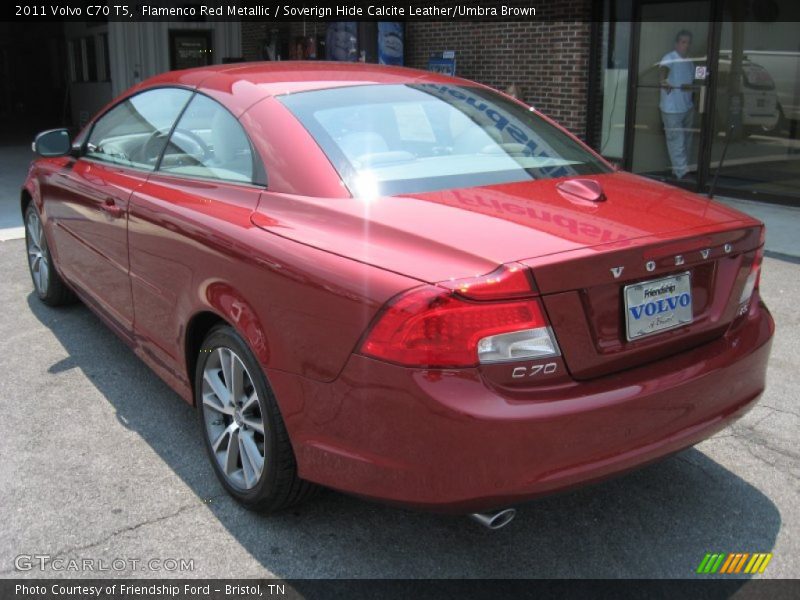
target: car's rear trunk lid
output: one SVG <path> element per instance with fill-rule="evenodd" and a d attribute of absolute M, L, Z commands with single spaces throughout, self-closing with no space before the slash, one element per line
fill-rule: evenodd
<path fill-rule="evenodd" d="M 586 177 L 601 187 L 604 199 L 595 202 L 563 192 L 562 179 L 548 179 L 392 197 L 328 199 L 264 192 L 251 222 L 272 233 L 430 283 L 490 274 L 502 263 L 521 262 L 530 266 L 570 372 L 577 379 L 596 377 L 658 359 L 721 336 L 735 317 L 738 301 L 760 238 L 761 224 L 743 213 L 678 188 L 623 172 Z M 625 286 L 686 272 L 691 281 L 691 323 L 630 340 L 626 326 Z M 651 259 L 655 263 L 651 271 L 646 266 Z"/>
<path fill-rule="evenodd" d="M 738 314 L 740 297 L 760 242 L 761 225 L 741 223 L 724 227 L 708 225 L 665 240 L 660 236 L 654 236 L 522 261 L 531 268 L 569 371 L 575 379 L 587 379 L 608 374 L 662 358 L 722 336 Z M 676 283 L 676 275 L 686 280 L 691 296 L 690 323 L 670 322 L 678 295 L 658 304 L 659 289 Z M 649 288 L 654 295 L 648 300 L 631 292 L 631 301 L 627 306 L 625 288 L 644 281 L 664 281 Z M 639 322 L 656 323 L 660 307 L 664 309 L 665 329 L 628 339 L 636 331 Z"/>
<path fill-rule="evenodd" d="M 654 236 L 670 240 L 675 234 L 706 226 L 718 228 L 725 223 L 737 223 L 746 216 L 734 210 L 674 187 L 620 172 L 591 176 L 602 188 L 607 200 L 595 203 L 574 198 L 558 190 L 562 178 L 536 180 L 472 188 L 445 190 L 408 195 L 371 198 L 312 198 L 267 191 L 263 193 L 256 211 L 251 218 L 253 224 L 275 234 L 430 283 L 491 273 L 501 264 L 532 257 L 540 257 L 589 248 L 624 248 L 638 240 Z"/>

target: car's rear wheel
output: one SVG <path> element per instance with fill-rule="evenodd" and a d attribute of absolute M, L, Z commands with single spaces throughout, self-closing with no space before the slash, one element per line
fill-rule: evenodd
<path fill-rule="evenodd" d="M 286 429 L 273 393 L 259 364 L 243 339 L 233 328 L 226 325 L 213 328 L 199 349 L 195 379 L 195 396 L 200 424 L 209 458 L 221 483 L 230 494 L 248 508 L 264 512 L 276 511 L 304 500 L 318 489 L 315 485 L 300 479 L 297 475 L 296 462 Z"/>
<path fill-rule="evenodd" d="M 70 303 L 75 301 L 76 297 L 60 277 L 53 264 L 40 216 L 35 204 L 30 202 L 25 212 L 25 235 L 29 269 L 37 296 L 47 305 L 56 306 Z"/>

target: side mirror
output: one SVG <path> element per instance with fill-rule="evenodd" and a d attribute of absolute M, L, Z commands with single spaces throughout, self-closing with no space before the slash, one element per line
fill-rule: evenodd
<path fill-rule="evenodd" d="M 32 150 L 41 157 L 52 157 L 68 155 L 71 151 L 72 145 L 68 129 L 55 129 L 42 132 L 37 135 L 32 145 Z"/>

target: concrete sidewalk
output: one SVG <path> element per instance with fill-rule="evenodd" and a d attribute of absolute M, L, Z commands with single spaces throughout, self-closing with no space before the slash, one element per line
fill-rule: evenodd
<path fill-rule="evenodd" d="M 755 201 L 721 197 L 715 197 L 716 200 L 750 215 L 764 222 L 766 227 L 766 233 L 765 250 L 775 258 L 800 259 L 800 208 L 791 207 Z"/>

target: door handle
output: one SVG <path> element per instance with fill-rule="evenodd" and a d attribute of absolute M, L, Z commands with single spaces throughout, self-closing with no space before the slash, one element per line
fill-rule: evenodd
<path fill-rule="evenodd" d="M 111 198 L 107 198 L 100 206 L 102 210 L 109 214 L 113 218 L 118 218 L 122 216 L 124 211 L 120 206 L 116 205 L 115 201 Z"/>
<path fill-rule="evenodd" d="M 700 94 L 698 104 L 698 114 L 704 114 L 705 110 L 705 106 L 706 92 L 707 86 L 703 84 L 700 88 Z"/>

